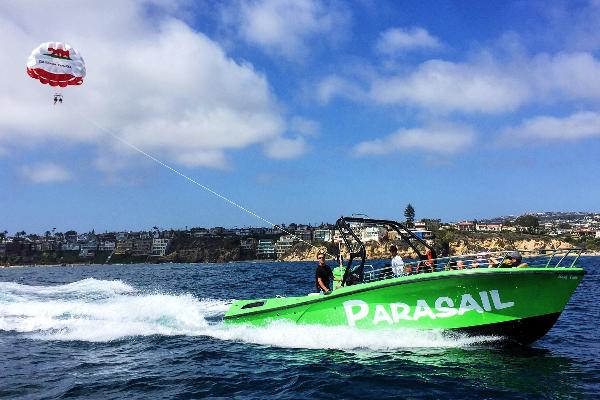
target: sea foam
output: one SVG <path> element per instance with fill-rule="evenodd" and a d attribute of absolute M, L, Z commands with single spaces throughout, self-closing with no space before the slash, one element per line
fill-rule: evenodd
<path fill-rule="evenodd" d="M 187 294 L 144 293 L 119 280 L 109 281 L 89 278 L 81 281 L 59 286 L 31 286 L 10 282 L 0 282 L 0 330 L 21 332 L 31 338 L 43 340 L 73 340 L 99 342 L 125 339 L 138 336 L 165 335 L 205 336 L 225 341 L 232 341 L 288 348 L 356 350 L 387 350 L 436 347 L 465 347 L 496 340 L 492 337 L 470 337 L 462 335 L 453 335 L 440 331 L 418 331 L 407 329 L 388 329 L 373 331 L 360 330 L 349 327 L 320 327 L 296 325 L 288 322 L 276 322 L 264 327 L 224 324 L 222 318 L 232 300 L 203 299 Z"/>

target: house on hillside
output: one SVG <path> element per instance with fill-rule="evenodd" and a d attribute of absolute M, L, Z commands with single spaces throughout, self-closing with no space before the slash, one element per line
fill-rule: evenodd
<path fill-rule="evenodd" d="M 274 259 L 276 256 L 274 241 L 270 239 L 260 239 L 257 245 L 256 254 L 258 258 L 270 259 Z"/>
<path fill-rule="evenodd" d="M 278 258 L 282 256 L 292 248 L 294 243 L 298 242 L 297 238 L 291 235 L 282 235 L 275 244 L 275 252 Z"/>
<path fill-rule="evenodd" d="M 475 223 L 472 221 L 463 221 L 456 224 L 456 229 L 459 231 L 475 232 Z"/>
<path fill-rule="evenodd" d="M 245 251 L 249 251 L 250 252 L 255 250 L 257 245 L 257 240 L 253 238 L 242 238 L 240 241 L 240 248 Z"/>
<path fill-rule="evenodd" d="M 501 232 L 503 227 L 503 223 L 479 223 L 477 224 L 476 225 L 476 231 L 485 232 Z"/>
<path fill-rule="evenodd" d="M 320 242 L 331 242 L 333 238 L 333 231 L 330 229 L 315 229 L 313 233 L 313 241 Z"/>
<path fill-rule="evenodd" d="M 165 256 L 169 241 L 168 239 L 164 239 L 156 238 L 152 240 L 151 255 L 158 256 Z"/>

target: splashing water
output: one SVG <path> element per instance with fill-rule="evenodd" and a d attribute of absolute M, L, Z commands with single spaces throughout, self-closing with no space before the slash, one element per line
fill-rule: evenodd
<path fill-rule="evenodd" d="M 357 350 L 363 349 L 380 350 L 432 347 L 465 347 L 497 340 L 492 337 L 471 337 L 435 331 L 416 331 L 408 329 L 393 329 L 372 331 L 358 330 L 348 327 L 320 327 L 296 325 L 288 322 L 276 322 L 266 327 L 222 324 L 222 316 L 231 304 L 231 300 L 199 299 L 190 294 L 174 295 L 170 294 L 142 293 L 120 280 L 108 281 L 89 278 L 74 283 L 56 286 L 31 286 L 10 282 L 0 282 L 0 330 L 21 332 L 35 339 L 48 340 L 77 340 L 95 342 L 118 340 L 136 336 L 167 335 L 205 336 L 226 341 L 234 341 L 289 348 Z"/>

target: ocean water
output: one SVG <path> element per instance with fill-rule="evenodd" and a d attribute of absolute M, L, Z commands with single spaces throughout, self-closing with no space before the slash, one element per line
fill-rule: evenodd
<path fill-rule="evenodd" d="M 311 398 L 495 398 L 520 399 L 543 398 L 600 398 L 600 257 L 583 257 L 581 263 L 587 274 L 554 328 L 543 338 L 529 347 L 500 349 L 493 346 L 493 338 L 473 338 L 436 332 L 394 331 L 363 332 L 348 328 L 319 328 L 278 323 L 262 328 L 223 325 L 222 317 L 233 299 L 307 294 L 313 289 L 314 263 L 253 263 L 133 265 L 11 268 L 0 271 L 0 398 L 18 399 L 93 398 L 177 398 Z"/>

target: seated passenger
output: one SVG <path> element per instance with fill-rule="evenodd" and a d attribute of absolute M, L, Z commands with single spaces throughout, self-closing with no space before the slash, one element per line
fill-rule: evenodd
<path fill-rule="evenodd" d="M 528 264 L 522 262 L 522 255 L 517 251 L 512 251 L 505 256 L 501 264 L 496 259 L 492 258 L 489 259 L 489 267 L 492 268 L 500 267 L 503 268 L 510 268 L 514 267 L 523 268 L 528 266 Z"/>
<path fill-rule="evenodd" d="M 457 269 L 457 264 L 456 260 L 452 259 L 450 259 L 447 264 L 446 266 L 446 270 L 453 270 Z"/>
<path fill-rule="evenodd" d="M 478 254 L 477 254 L 475 259 L 473 260 L 471 264 L 471 268 L 475 268 L 484 267 L 486 263 L 486 261 L 484 257 L 485 254 L 484 253 L 480 253 Z"/>
<path fill-rule="evenodd" d="M 435 272 L 435 265 L 432 252 L 431 249 L 427 248 L 423 257 L 421 257 L 421 261 L 417 264 L 416 270 L 417 274 L 422 273 L 428 273 Z"/>
<path fill-rule="evenodd" d="M 511 266 L 514 267 L 518 268 L 522 268 L 529 267 L 527 263 L 522 262 L 522 255 L 517 251 L 513 252 L 512 252 L 510 256 L 512 261 Z"/>

